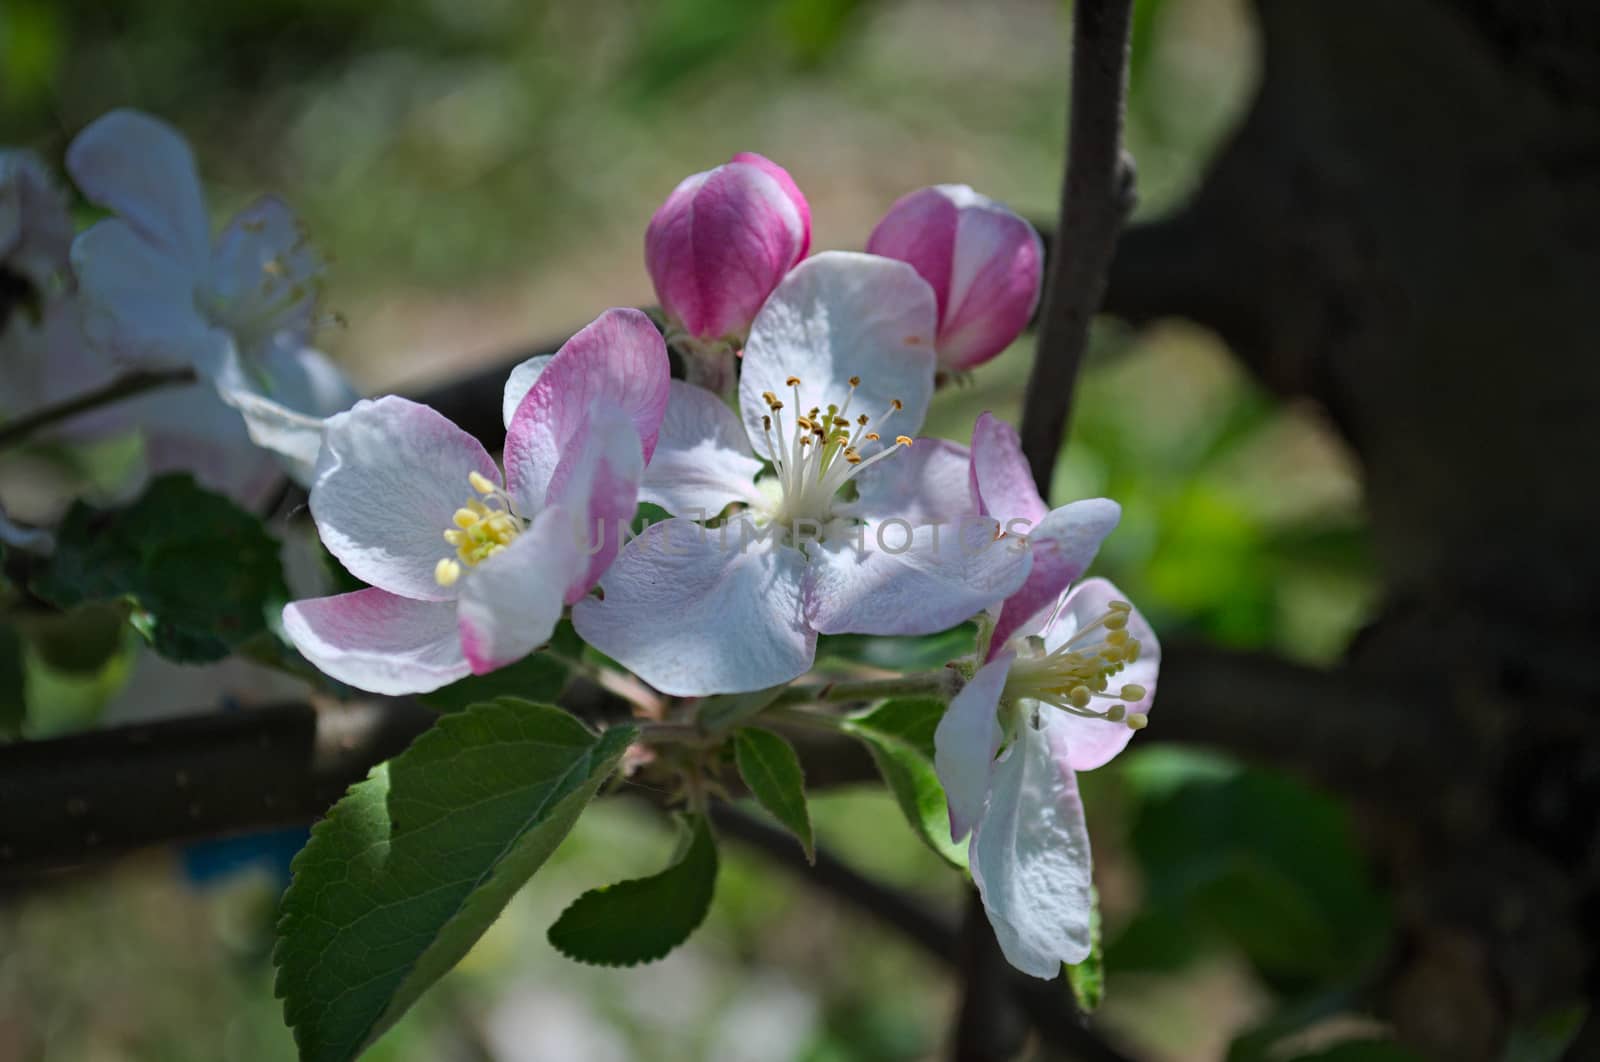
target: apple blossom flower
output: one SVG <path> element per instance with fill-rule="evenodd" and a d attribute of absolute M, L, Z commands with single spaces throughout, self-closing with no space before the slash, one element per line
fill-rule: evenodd
<path fill-rule="evenodd" d="M 932 292 L 908 265 L 876 256 L 830 251 L 804 262 L 783 279 L 752 324 L 738 392 L 743 423 L 713 393 L 674 381 L 658 448 L 646 472 L 639 496 L 674 514 L 628 544 L 601 580 L 602 597 L 583 599 L 572 611 L 577 630 L 590 643 L 666 693 L 688 696 L 759 689 L 792 679 L 811 667 L 817 633 L 921 634 L 952 627 L 1016 590 L 1029 570 L 1029 554 L 991 518 L 972 512 L 964 466 L 953 476 L 951 454 L 929 440 L 912 440 L 932 396 L 934 366 L 931 342 L 936 320 Z M 924 519 L 944 509 L 967 517 L 953 532 Z M 714 529 L 695 521 L 736 506 Z M 916 497 L 923 488 L 953 492 L 954 499 Z"/>
<path fill-rule="evenodd" d="M 810 244 L 810 206 L 788 173 L 771 161 L 754 153 L 739 153 L 723 166 L 684 178 L 653 216 L 645 236 L 646 264 L 668 323 L 668 340 L 685 353 L 688 378 L 720 393 L 732 385 L 732 350 L 742 345 L 753 318 L 788 271 L 805 256 Z"/>
<path fill-rule="evenodd" d="M 37 156 L 26 150 L 0 150 L 0 271 L 15 276 L 32 287 L 36 297 L 42 297 L 65 268 L 73 230 L 65 196 Z"/>
<path fill-rule="evenodd" d="M 1025 328 L 1039 300 L 1044 256 L 1042 243 L 1033 226 L 1007 208 L 961 184 L 926 187 L 900 198 L 877 225 L 867 241 L 867 251 L 909 262 L 934 289 L 938 302 L 939 325 L 936 345 L 940 369 L 957 372 L 969 370 L 1001 353 Z"/>
<path fill-rule="evenodd" d="M 632 518 L 642 467 L 653 451 L 667 400 L 668 362 L 664 343 L 648 318 L 637 310 L 609 310 L 565 344 L 519 403 L 505 442 L 505 476 L 479 442 L 431 408 L 392 396 L 365 402 L 326 420 L 309 505 L 323 543 L 369 589 L 290 603 L 283 612 L 285 633 L 310 661 L 335 679 L 371 692 L 389 694 L 427 692 L 473 673 L 484 673 L 514 662 L 548 639 L 565 606 L 587 593 L 620 545 L 601 532 L 598 543 L 586 543 L 589 529 Z"/>
<path fill-rule="evenodd" d="M 309 346 L 324 262 L 287 206 L 272 196 L 260 198 L 236 215 L 212 242 L 205 201 L 191 152 L 177 131 L 153 117 L 131 110 L 115 110 L 92 122 L 67 149 L 67 168 L 86 198 L 116 215 L 92 226 L 74 241 L 70 258 L 78 280 L 85 336 L 119 364 L 137 367 L 193 367 L 202 379 L 195 386 L 149 395 L 142 407 L 151 466 L 188 468 L 207 484 L 247 499 L 272 481 L 271 463 L 254 445 L 238 412 L 223 402 L 229 392 L 263 395 L 292 410 L 321 417 L 349 407 L 356 395 L 327 357 Z"/>

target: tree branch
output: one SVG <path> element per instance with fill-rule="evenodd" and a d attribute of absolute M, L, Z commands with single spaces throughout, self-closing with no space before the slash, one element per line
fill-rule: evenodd
<path fill-rule="evenodd" d="M 98 388 L 44 408 L 0 426 L 0 450 L 19 444 L 38 431 L 92 410 L 126 400 L 149 391 L 193 383 L 197 378 L 193 368 L 183 368 L 135 371 L 117 378 Z"/>
<path fill-rule="evenodd" d="M 1062 187 L 1056 252 L 1049 262 L 1035 355 L 1026 394 L 1020 434 L 1036 483 L 1046 495 L 1070 410 L 1077 373 L 1088 345 L 1090 321 L 1101 302 L 1118 235 L 1133 201 L 1134 171 L 1121 146 L 1127 79 L 1132 0 L 1078 0 L 1073 9 L 1074 34 L 1067 164 Z"/>

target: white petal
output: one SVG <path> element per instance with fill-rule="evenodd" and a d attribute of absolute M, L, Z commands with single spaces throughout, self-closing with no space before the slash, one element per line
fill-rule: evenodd
<path fill-rule="evenodd" d="M 214 384 L 202 381 L 192 385 L 156 390 L 126 403 L 137 421 L 143 425 L 146 466 L 151 474 L 177 471 L 190 472 L 203 487 L 225 494 L 248 509 L 261 503 L 282 477 L 275 457 L 252 442 L 239 412 L 223 402 Z"/>
<path fill-rule="evenodd" d="M 251 353 L 275 341 L 304 346 L 310 339 L 326 260 L 311 242 L 302 223 L 284 202 L 273 196 L 263 196 L 242 209 L 219 235 L 206 275 L 206 293 L 221 323 L 230 328 L 242 348 Z"/>
<path fill-rule="evenodd" d="M 913 446 L 866 468 L 855 477 L 857 497 L 856 501 L 835 506 L 835 513 L 872 521 L 897 517 L 913 524 L 956 523 L 964 516 L 978 513 L 977 501 L 970 485 L 968 449 L 960 444 L 941 439 L 918 438 Z"/>
<path fill-rule="evenodd" d="M 722 529 L 705 529 L 690 520 L 672 519 L 653 526 L 625 547 L 600 582 L 603 598 L 586 598 L 573 608 L 573 620 L 580 636 L 655 687 L 674 696 L 695 696 L 756 690 L 791 680 L 811 667 L 816 638 L 800 617 L 804 557 L 792 548 L 744 538 L 755 530 L 747 520 L 732 520 Z"/>
<path fill-rule="evenodd" d="M 66 157 L 66 168 L 88 200 L 119 215 L 149 241 L 168 250 L 193 270 L 199 270 L 209 255 L 209 230 L 205 204 L 192 154 L 182 135 L 168 123 L 134 110 L 120 109 L 107 113 L 82 130 L 69 146 Z"/>
<path fill-rule="evenodd" d="M 912 528 L 908 522 L 894 520 L 859 527 L 852 537 L 834 539 L 812 549 L 806 592 L 806 618 L 821 634 L 848 633 L 910 635 L 931 633 L 952 627 L 1004 599 L 1022 585 L 1032 558 L 1018 540 L 997 538 L 998 526 L 988 517 L 968 516 L 955 526 L 924 525 Z"/>
<path fill-rule="evenodd" d="M 794 416 L 814 406 L 842 405 L 850 397 L 849 417 L 864 413 L 874 418 L 874 427 L 889 440 L 899 434 L 914 436 L 922 424 L 933 389 L 937 308 L 932 290 L 909 264 L 885 258 L 852 252 L 823 252 L 801 263 L 785 277 L 755 317 L 744 353 L 740 384 L 740 404 L 748 436 L 758 455 L 769 456 L 761 419 L 769 412 L 761 393 L 771 391 L 785 403 L 783 422 L 792 429 Z M 893 399 L 904 405 L 878 428 L 877 420 Z M 787 378 L 800 378 L 798 409 Z M 861 378 L 852 398 L 849 382 L 852 376 Z"/>
<path fill-rule="evenodd" d="M 419 602 L 371 588 L 351 593 L 292 602 L 283 611 L 285 633 L 304 656 L 325 673 L 339 681 L 372 693 L 390 695 L 429 692 L 466 676 L 471 671 L 460 646 L 454 602 Z"/>
<path fill-rule="evenodd" d="M 456 590 L 439 586 L 434 575 L 438 561 L 453 552 L 441 536 L 453 526 L 453 513 L 475 495 L 468 479 L 476 471 L 498 485 L 500 471 L 479 442 L 433 409 L 396 396 L 359 402 L 351 411 L 328 418 L 309 503 L 324 544 L 355 577 L 394 593 L 424 601 L 453 599 Z"/>
<path fill-rule="evenodd" d="M 85 335 L 92 343 L 123 363 L 141 366 L 192 366 L 208 376 L 216 373 L 233 346 L 232 336 L 207 321 L 196 307 L 197 278 L 179 259 L 143 238 L 121 220 L 103 220 L 80 235 L 72 246 L 71 261 L 78 280 Z"/>
<path fill-rule="evenodd" d="M 1043 713 L 1041 731 L 1025 724 L 995 768 L 987 809 L 973 830 L 969 867 L 1005 957 L 1018 971 L 1049 980 L 1059 974 L 1061 964 L 1083 962 L 1091 949 L 1092 867 L 1089 838 L 1074 774 L 1066 762 L 1065 742 L 1050 726 L 1057 713 Z"/>
<path fill-rule="evenodd" d="M 504 425 L 508 430 L 518 406 L 555 355 L 551 353 L 532 357 L 514 367 L 508 377 L 503 392 L 502 411 Z"/>
<path fill-rule="evenodd" d="M 935 731 L 935 770 L 947 795 L 952 841 L 959 841 L 968 833 L 983 811 L 1002 734 L 998 718 L 998 705 L 1014 656 L 1007 654 L 983 666 L 952 700 Z"/>
<path fill-rule="evenodd" d="M 582 561 L 568 512 L 556 507 L 542 512 L 512 543 L 463 575 L 458 610 L 460 645 L 474 673 L 482 674 L 515 662 L 549 639 L 563 611 L 563 595 L 574 567 Z"/>
<path fill-rule="evenodd" d="M 752 454 L 739 421 L 724 401 L 702 388 L 673 379 L 669 386 L 669 399 L 656 450 L 641 482 L 640 500 L 659 505 L 674 515 L 708 518 L 735 502 L 758 503 L 762 499 L 753 482 L 762 465 Z"/>
<path fill-rule="evenodd" d="M 358 400 L 355 391 L 326 356 L 315 350 L 278 343 L 271 354 L 265 370 L 273 398 L 260 393 L 257 381 L 241 369 L 226 372 L 215 382 L 220 396 L 243 416 L 249 436 L 255 444 L 276 454 L 288 475 L 301 486 L 311 486 L 322 441 L 326 416 L 348 409 Z"/>

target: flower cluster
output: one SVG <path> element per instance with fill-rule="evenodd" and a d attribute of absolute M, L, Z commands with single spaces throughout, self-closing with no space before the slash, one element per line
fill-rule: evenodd
<path fill-rule="evenodd" d="M 935 767 L 947 793 L 952 839 L 970 838 L 970 868 L 1006 956 L 1022 971 L 1048 978 L 1089 951 L 1090 856 L 1074 772 L 1104 765 L 1148 720 L 1160 649 L 1142 616 L 1105 580 L 1080 581 L 1121 512 L 1106 498 L 1049 508 L 1036 490 L 1013 429 L 986 413 L 973 426 L 970 445 L 919 435 L 938 386 L 996 356 L 1024 330 L 1039 297 L 1043 247 L 1025 220 L 963 185 L 928 187 L 897 201 L 866 240 L 867 252 L 811 251 L 811 209 L 788 172 L 754 153 L 681 181 L 648 224 L 644 257 L 662 307 L 659 321 L 635 309 L 608 309 L 554 353 L 517 365 L 504 385 L 502 459 L 432 408 L 393 395 L 360 401 L 311 341 L 324 262 L 287 206 L 270 196 L 247 206 L 213 237 L 192 154 L 174 130 L 146 115 L 118 110 L 90 125 L 71 143 L 65 166 L 84 198 L 111 214 L 73 239 L 65 198 L 32 156 L 0 154 L 0 282 L 18 290 L 0 345 L 19 408 L 47 403 L 124 367 L 189 369 L 197 383 L 113 408 L 144 428 L 153 464 L 177 463 L 241 498 L 261 489 L 269 453 L 309 489 L 309 510 L 323 545 L 365 589 L 289 603 L 281 631 L 308 661 L 337 681 L 378 694 L 420 694 L 513 664 L 549 641 L 566 615 L 582 640 L 665 696 L 687 698 L 770 690 L 807 673 L 822 635 L 929 635 L 977 619 L 977 657 L 951 663 L 952 700 L 937 729 Z M 674 352 L 686 378 L 670 378 Z"/>

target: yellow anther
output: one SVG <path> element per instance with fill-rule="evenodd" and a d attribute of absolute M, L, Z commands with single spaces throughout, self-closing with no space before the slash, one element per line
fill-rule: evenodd
<path fill-rule="evenodd" d="M 849 421 L 841 417 L 836 416 L 831 419 L 834 427 L 849 427 Z"/>
<path fill-rule="evenodd" d="M 1105 639 L 1108 644 L 1119 646 L 1125 646 L 1129 640 L 1130 636 L 1125 629 L 1115 629 L 1108 632 Z"/>
<path fill-rule="evenodd" d="M 881 437 L 877 432 L 869 432 L 864 435 L 864 439 L 871 441 L 880 441 Z"/>
<path fill-rule="evenodd" d="M 802 385 L 799 377 L 790 375 L 785 382 L 787 386 L 794 387 Z"/>
<path fill-rule="evenodd" d="M 1092 696 L 1091 692 L 1087 687 L 1080 685 L 1071 689 L 1068 695 L 1068 699 L 1074 707 L 1085 708 L 1089 705 Z"/>
<path fill-rule="evenodd" d="M 455 511 L 452 518 L 454 524 L 463 530 L 473 528 L 479 521 L 480 517 L 478 513 L 469 508 L 460 508 Z"/>
<path fill-rule="evenodd" d="M 895 411 L 899 411 L 903 410 L 903 403 L 898 399 L 891 399 L 890 404 L 891 408 Z"/>
<path fill-rule="evenodd" d="M 1121 630 L 1126 627 L 1129 613 L 1118 610 L 1113 610 L 1106 615 L 1103 621 L 1104 625 L 1108 630 L 1115 631 Z"/>
<path fill-rule="evenodd" d="M 470 499 L 466 504 L 466 508 L 470 511 L 476 514 L 479 518 L 486 517 L 490 512 L 490 508 L 478 499 Z"/>
<path fill-rule="evenodd" d="M 850 387 L 854 388 L 859 386 L 861 382 L 861 378 L 858 376 L 851 376 L 848 381 Z"/>
<path fill-rule="evenodd" d="M 853 449 L 847 449 L 844 453 L 845 460 L 851 464 L 859 464 L 862 460 L 860 454 Z"/>
<path fill-rule="evenodd" d="M 1128 644 L 1125 651 L 1126 655 L 1125 658 L 1127 663 L 1131 664 L 1135 662 L 1139 659 L 1141 644 L 1137 639 L 1132 639 Z"/>
<path fill-rule="evenodd" d="M 494 483 L 478 471 L 472 471 L 468 477 L 469 482 L 473 489 L 479 493 L 484 495 L 495 493 L 498 489 Z"/>
<path fill-rule="evenodd" d="M 774 401 L 768 404 L 773 412 L 781 411 L 784 407 L 784 403 L 780 401 Z"/>
<path fill-rule="evenodd" d="M 762 422 L 764 430 L 770 431 L 772 426 L 771 416 L 763 415 Z"/>
<path fill-rule="evenodd" d="M 1149 721 L 1147 714 L 1140 712 L 1130 713 L 1126 718 L 1126 725 L 1131 729 L 1136 731 L 1141 730 L 1148 726 Z"/>
<path fill-rule="evenodd" d="M 869 422 L 870 418 L 865 414 L 860 414 L 857 419 L 857 426 L 865 427 Z"/>
<path fill-rule="evenodd" d="M 895 441 L 897 446 L 911 447 L 913 445 L 913 441 L 910 437 L 903 435 L 898 435 Z"/>
<path fill-rule="evenodd" d="M 1147 691 L 1143 686 L 1136 684 L 1126 684 L 1121 688 L 1120 693 L 1121 698 L 1126 701 L 1133 702 L 1141 700 L 1145 697 Z"/>
<path fill-rule="evenodd" d="M 1116 599 L 1109 602 L 1107 607 L 1111 610 L 1125 612 L 1131 612 L 1132 607 L 1131 603 L 1120 599 Z"/>
<path fill-rule="evenodd" d="M 1125 657 L 1126 651 L 1124 647 L 1107 643 L 1099 649 L 1099 654 L 1102 659 L 1112 663 L 1117 663 L 1122 661 Z"/>
<path fill-rule="evenodd" d="M 808 418 L 804 416 L 799 416 L 796 418 L 798 426 L 808 432 L 814 428 L 813 422 Z"/>
<path fill-rule="evenodd" d="M 1126 713 L 1126 707 L 1122 704 L 1115 704 L 1105 712 L 1105 718 L 1111 722 L 1120 722 L 1124 720 Z"/>
<path fill-rule="evenodd" d="M 466 540 L 466 536 L 462 530 L 449 529 L 443 532 L 443 536 L 446 542 L 453 546 L 461 546 Z"/>
<path fill-rule="evenodd" d="M 450 558 L 443 558 L 437 563 L 434 574 L 437 583 L 443 587 L 449 587 L 453 585 L 459 580 L 461 573 L 461 565 Z"/>

